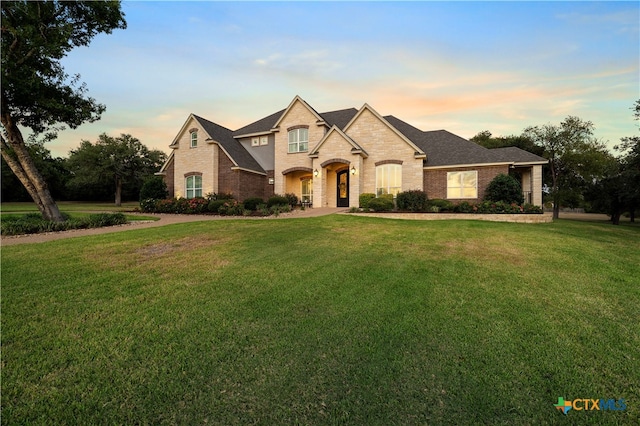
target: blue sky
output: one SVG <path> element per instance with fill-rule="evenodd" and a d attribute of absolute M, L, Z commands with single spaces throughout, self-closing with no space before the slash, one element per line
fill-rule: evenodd
<path fill-rule="evenodd" d="M 47 145 L 55 156 L 65 156 L 84 139 L 95 141 L 100 133 L 131 133 L 149 147 L 169 152 L 169 145 L 191 112 L 229 128 L 238 128 L 286 107 L 297 94 L 321 112 L 370 105 L 383 115 L 392 114 L 424 130 L 446 129 L 467 139 L 486 129 L 497 135 L 520 134 L 526 126 L 560 122 L 570 114 L 595 123 L 597 137 L 613 146 L 623 137 L 639 133 L 630 108 L 640 96 L 640 15 L 638 2 L 171 2 L 124 1 L 123 8 L 129 28 L 95 38 L 89 46 L 74 50 L 62 61 L 68 74 L 79 73 L 91 96 L 108 107 L 100 121 L 61 132 L 57 141 Z"/>

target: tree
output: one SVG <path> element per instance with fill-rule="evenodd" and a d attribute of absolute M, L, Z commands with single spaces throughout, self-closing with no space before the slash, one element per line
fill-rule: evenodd
<path fill-rule="evenodd" d="M 508 147 L 517 147 L 526 151 L 542 156 L 544 152 L 544 149 L 538 145 L 536 145 L 534 141 L 525 135 L 514 135 L 494 137 L 490 131 L 485 130 L 470 138 L 469 140 L 479 145 L 489 149 Z"/>
<path fill-rule="evenodd" d="M 65 159 L 58 157 L 53 157 L 42 141 L 35 141 L 26 144 L 27 149 L 37 168 L 41 173 L 48 185 L 51 195 L 57 199 L 66 199 L 66 183 L 69 178 L 69 173 L 65 165 Z M 8 201 L 28 201 L 31 197 L 2 157 L 1 162 L 2 175 L 1 188 L 1 199 L 3 202 Z"/>
<path fill-rule="evenodd" d="M 594 126 L 592 122 L 583 120 L 574 116 L 569 116 L 559 125 L 548 124 L 541 126 L 527 127 L 522 134 L 544 149 L 544 157 L 549 160 L 549 169 L 551 177 L 551 196 L 553 200 L 553 218 L 558 219 L 561 204 L 566 200 L 575 199 L 576 195 L 581 195 L 587 185 L 602 177 L 610 162 L 612 157 L 604 145 L 593 137 Z"/>
<path fill-rule="evenodd" d="M 79 84 L 79 75 L 68 76 L 59 62 L 67 53 L 75 47 L 88 45 L 92 38 L 99 33 L 109 33 L 118 28 L 126 28 L 126 23 L 118 1 L 67 2 L 61 1 L 2 1 L 1 48 L 2 80 L 1 111 L 0 115 L 3 131 L 0 139 L 1 155 L 37 205 L 45 218 L 57 221 L 63 220 L 46 182 L 33 160 L 26 146 L 20 127 L 28 128 L 35 134 L 45 134 L 47 139 L 52 139 L 66 125 L 73 129 L 84 123 L 98 120 L 105 107 L 86 95 L 87 90 L 84 84 Z"/>
<path fill-rule="evenodd" d="M 67 165 L 73 176 L 69 182 L 70 186 L 98 189 L 103 188 L 115 195 L 115 204 L 120 207 L 123 197 L 123 189 L 128 189 L 131 197 L 137 199 L 139 192 L 144 180 L 150 176 L 161 167 L 165 160 L 165 155 L 162 151 L 150 150 L 136 138 L 127 133 L 115 138 L 102 133 L 95 144 L 88 141 L 83 141 L 77 150 L 71 150 Z"/>

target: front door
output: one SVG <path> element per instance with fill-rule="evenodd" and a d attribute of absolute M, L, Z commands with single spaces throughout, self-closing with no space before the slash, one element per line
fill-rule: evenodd
<path fill-rule="evenodd" d="M 337 172 L 337 207 L 349 207 L 349 169 Z"/>

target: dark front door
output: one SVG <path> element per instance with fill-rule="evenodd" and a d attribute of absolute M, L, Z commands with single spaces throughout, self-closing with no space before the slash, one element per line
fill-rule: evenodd
<path fill-rule="evenodd" d="M 337 207 L 349 207 L 349 169 L 337 172 Z"/>

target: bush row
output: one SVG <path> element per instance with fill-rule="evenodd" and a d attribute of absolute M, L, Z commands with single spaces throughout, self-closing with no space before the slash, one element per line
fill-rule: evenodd
<path fill-rule="evenodd" d="M 487 214 L 516 213 L 539 214 L 543 212 L 540 207 L 530 204 L 524 204 L 515 202 L 486 200 L 479 203 L 471 203 L 464 201 L 457 204 L 447 200 L 441 199 L 435 199 L 429 200 L 425 192 L 420 190 L 412 190 L 398 193 L 394 202 L 393 198 L 389 193 L 376 198 L 375 194 L 369 193 L 364 193 L 360 195 L 360 210 L 366 211 L 383 212 L 395 210 L 403 212 L 435 212 L 476 213 Z"/>
<path fill-rule="evenodd" d="M 211 194 L 206 197 L 199 197 L 188 199 L 183 198 L 161 199 L 145 199 L 140 202 L 140 211 L 147 213 L 195 214 L 216 214 L 228 216 L 248 216 L 252 215 L 261 216 L 267 216 L 291 211 L 292 207 L 298 204 L 298 198 L 295 194 L 275 195 L 271 197 L 266 201 L 259 197 L 247 198 L 244 202 L 240 202 L 227 195 L 221 195 Z"/>
<path fill-rule="evenodd" d="M 63 222 L 56 222 L 43 219 L 42 215 L 38 213 L 30 213 L 20 217 L 3 219 L 1 225 L 1 234 L 6 236 L 15 235 L 62 231 L 77 229 L 84 229 L 127 224 L 127 219 L 123 213 L 104 213 L 92 214 L 88 216 L 79 218 L 70 218 L 67 214 L 62 214 L 65 219 Z"/>

